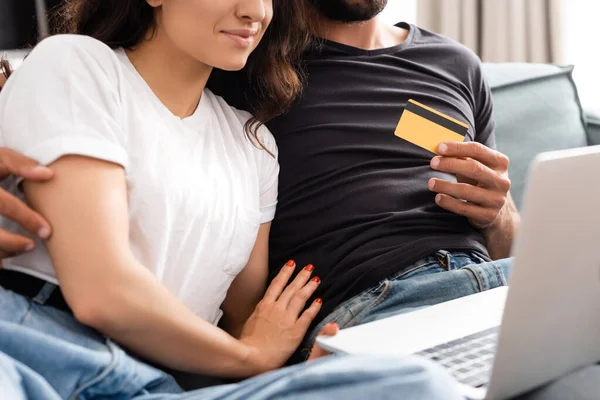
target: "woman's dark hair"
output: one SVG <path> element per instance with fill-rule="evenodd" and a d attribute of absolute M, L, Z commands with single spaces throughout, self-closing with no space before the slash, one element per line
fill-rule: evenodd
<path fill-rule="evenodd" d="M 246 76 L 253 117 L 246 123 L 245 131 L 251 141 L 264 147 L 257 135 L 258 128 L 271 119 L 286 112 L 303 89 L 303 77 L 300 66 L 302 54 L 312 38 L 308 14 L 310 11 L 305 0 L 273 0 L 274 15 L 273 20 L 260 44 L 251 55 L 243 72 Z M 51 15 L 52 34 L 70 33 L 86 35 L 94 38 L 113 48 L 121 47 L 132 49 L 141 43 L 154 25 L 154 9 L 144 0 L 69 0 Z M 10 73 L 8 65 L 4 65 L 6 76 Z"/>

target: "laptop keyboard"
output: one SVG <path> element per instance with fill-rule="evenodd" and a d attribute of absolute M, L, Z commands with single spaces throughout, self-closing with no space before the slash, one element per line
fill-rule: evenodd
<path fill-rule="evenodd" d="M 458 381 L 464 384 L 475 387 L 485 386 L 489 381 L 496 345 L 499 326 L 490 329 L 424 350 L 418 354 L 443 365 Z"/>

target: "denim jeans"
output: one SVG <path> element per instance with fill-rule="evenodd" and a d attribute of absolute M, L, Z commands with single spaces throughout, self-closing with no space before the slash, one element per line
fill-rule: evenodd
<path fill-rule="evenodd" d="M 35 299 L 30 299 L 0 288 L 0 399 L 20 400 L 99 399 L 171 400 L 254 399 L 398 399 L 460 399 L 455 383 L 447 373 L 434 364 L 420 358 L 350 357 L 333 356 L 267 373 L 238 383 L 212 387 L 184 393 L 171 376 L 160 370 L 142 362 L 96 331 L 77 322 L 72 315 L 44 304 L 54 286 L 48 283 Z"/>
<path fill-rule="evenodd" d="M 424 258 L 400 273 L 385 280 L 342 304 L 323 320 L 307 337 L 302 347 L 303 354 L 307 356 L 320 330 L 328 323 L 336 321 L 343 329 L 399 314 L 506 285 L 511 271 L 512 259 L 507 259 L 489 262 L 475 252 L 451 252 L 440 250 L 434 255 Z M 592 366 L 561 379 L 522 398 L 529 400 L 547 399 L 558 400 L 600 400 L 600 366 Z"/>

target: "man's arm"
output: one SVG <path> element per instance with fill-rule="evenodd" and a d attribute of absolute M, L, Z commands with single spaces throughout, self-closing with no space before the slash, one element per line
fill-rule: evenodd
<path fill-rule="evenodd" d="M 476 142 L 466 143 L 442 143 L 437 150 L 440 155 L 433 158 L 431 162 L 431 167 L 436 170 L 456 175 L 458 179 L 456 183 L 434 178 L 429 181 L 428 185 L 430 190 L 438 194 L 434 200 L 440 207 L 468 218 L 470 223 L 484 234 L 489 253 L 493 259 L 497 259 L 509 257 L 513 239 L 520 220 L 518 212 L 509 192 L 511 185 L 508 175 L 509 158 L 503 154 Z"/>
<path fill-rule="evenodd" d="M 510 193 L 508 193 L 505 206 L 501 210 L 496 222 L 482 231 L 486 241 L 486 245 L 492 259 L 494 260 L 506 258 L 510 256 L 511 250 L 515 235 L 520 223 L 520 215 Z"/>

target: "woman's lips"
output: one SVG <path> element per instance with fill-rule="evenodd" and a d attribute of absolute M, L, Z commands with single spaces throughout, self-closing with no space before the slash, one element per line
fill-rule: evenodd
<path fill-rule="evenodd" d="M 258 32 L 256 30 L 242 29 L 238 29 L 236 30 L 230 30 L 222 31 L 223 34 L 229 38 L 235 43 L 239 46 L 245 48 L 250 46 L 254 42 L 254 38 Z"/>

